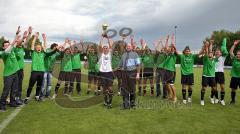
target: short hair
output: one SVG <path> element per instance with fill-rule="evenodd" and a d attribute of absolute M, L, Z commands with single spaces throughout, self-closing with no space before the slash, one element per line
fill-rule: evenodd
<path fill-rule="evenodd" d="M 64 51 L 67 52 L 65 51 L 70 50 L 70 48 L 66 48 Z"/>
<path fill-rule="evenodd" d="M 50 49 L 54 49 L 53 48 L 58 46 L 58 44 L 54 43 L 52 45 L 51 43 Z"/>
<path fill-rule="evenodd" d="M 3 44 L 7 43 L 11 43 L 7 40 L 6 39 L 3 43 Z"/>
<path fill-rule="evenodd" d="M 190 52 L 190 47 L 188 46 L 186 46 L 183 51 L 184 54 L 186 50 L 189 50 Z"/>

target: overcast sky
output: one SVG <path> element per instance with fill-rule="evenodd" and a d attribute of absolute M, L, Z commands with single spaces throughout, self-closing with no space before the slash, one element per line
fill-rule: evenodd
<path fill-rule="evenodd" d="M 9 39 L 13 39 L 16 28 L 18 25 L 22 26 L 22 31 L 30 25 L 34 27 L 34 31 L 44 32 L 47 34 L 49 42 L 62 42 L 66 36 L 74 40 L 80 40 L 81 37 L 86 41 L 91 41 L 98 42 L 99 36 L 101 33 L 101 25 L 104 23 L 108 23 L 112 29 L 120 30 L 123 27 L 129 27 L 133 29 L 133 34 L 138 42 L 140 38 L 144 38 L 150 44 L 161 37 L 174 32 L 174 25 L 178 26 L 176 35 L 177 41 L 177 48 L 182 49 L 187 45 L 188 45 L 195 50 L 199 49 L 204 38 L 210 35 L 213 30 L 217 30 L 224 29 L 232 31 L 240 30 L 240 17 L 239 10 L 240 0 L 140 0 L 129 0 L 125 2 L 120 2 L 116 0 L 0 0 L 0 36 L 4 36 Z M 120 37 L 118 36 L 113 39 L 117 41 Z"/>

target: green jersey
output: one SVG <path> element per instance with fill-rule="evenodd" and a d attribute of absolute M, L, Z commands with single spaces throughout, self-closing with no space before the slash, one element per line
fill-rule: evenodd
<path fill-rule="evenodd" d="M 239 60 L 235 57 L 233 57 L 232 67 L 231 72 L 231 76 L 233 77 L 240 78 L 240 60 Z"/>
<path fill-rule="evenodd" d="M 57 52 L 53 54 L 53 55 L 45 57 L 45 71 L 53 71 L 53 69 L 56 59 L 60 54 Z M 48 52 L 52 52 L 54 50 L 48 49 L 46 50 L 47 54 Z"/>
<path fill-rule="evenodd" d="M 152 54 L 144 54 L 142 57 L 142 61 L 144 69 L 145 68 L 153 68 L 154 66 L 154 55 Z"/>
<path fill-rule="evenodd" d="M 214 59 L 210 59 L 206 54 L 203 58 L 203 76 L 210 77 L 215 77 L 215 69 L 216 59 L 212 58 Z"/>
<path fill-rule="evenodd" d="M 89 66 L 88 71 L 91 72 L 98 72 L 99 68 L 98 61 L 98 56 L 95 54 L 88 54 L 88 62 Z"/>
<path fill-rule="evenodd" d="M 81 65 L 82 67 L 81 62 L 80 53 L 75 53 L 77 54 L 73 54 L 72 57 L 72 69 L 81 69 Z"/>
<path fill-rule="evenodd" d="M 19 70 L 19 67 L 17 59 L 13 50 L 9 53 L 6 53 L 1 51 L 0 54 L 2 58 L 4 63 L 4 67 L 3 76 L 9 76 L 15 73 Z"/>
<path fill-rule="evenodd" d="M 175 53 L 171 53 L 173 54 L 166 55 L 168 56 L 166 57 L 164 65 L 164 69 L 175 72 L 176 70 L 175 66 L 176 62 L 176 59 L 177 57 Z"/>
<path fill-rule="evenodd" d="M 14 52 L 16 56 L 18 63 L 20 69 L 24 69 L 24 60 L 25 52 L 23 47 L 16 47 L 15 49 L 14 47 Z"/>
<path fill-rule="evenodd" d="M 112 57 L 112 69 L 115 70 L 119 68 L 119 62 L 120 64 L 121 57 L 122 56 L 113 54 Z"/>
<path fill-rule="evenodd" d="M 32 59 L 32 63 L 31 70 L 33 71 L 37 71 L 44 72 L 45 70 L 45 61 L 44 63 L 45 56 L 45 52 L 41 51 L 42 52 L 38 52 L 34 50 L 33 50 L 31 54 Z"/>
<path fill-rule="evenodd" d="M 193 54 L 188 55 L 182 54 L 183 55 L 179 55 L 181 67 L 181 74 L 184 75 L 188 75 L 193 73 L 193 70 L 194 60 L 197 59 L 197 55 Z"/>
<path fill-rule="evenodd" d="M 71 57 L 73 57 L 69 54 L 64 54 L 62 59 L 61 62 L 61 69 L 60 70 L 64 72 L 71 72 L 72 70 L 72 64 Z"/>
<path fill-rule="evenodd" d="M 157 58 L 157 60 L 156 64 L 157 68 L 164 68 L 164 66 L 166 59 L 167 55 L 163 53 L 160 53 Z"/>

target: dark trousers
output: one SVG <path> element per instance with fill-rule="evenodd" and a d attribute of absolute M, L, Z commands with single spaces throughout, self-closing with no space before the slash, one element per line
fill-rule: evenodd
<path fill-rule="evenodd" d="M 156 72 L 156 93 L 160 95 L 161 95 L 160 82 L 161 80 L 162 82 L 163 90 L 162 88 L 163 93 L 163 97 L 166 97 L 168 93 L 167 91 L 166 84 L 163 80 L 164 70 L 160 68 L 158 68 Z"/>
<path fill-rule="evenodd" d="M 72 73 L 71 71 L 71 76 L 70 85 L 69 92 L 73 92 L 71 91 L 74 89 L 74 85 L 75 79 L 77 83 L 76 86 L 77 92 L 80 92 L 81 90 L 81 70 L 79 69 L 73 69 Z"/>
<path fill-rule="evenodd" d="M 41 87 L 43 80 L 44 76 L 44 72 L 34 71 L 32 71 L 31 74 L 29 84 L 27 91 L 27 97 L 30 97 L 31 92 L 33 87 L 34 87 L 35 83 L 37 82 L 36 92 L 35 96 L 39 96 L 40 95 Z"/>
<path fill-rule="evenodd" d="M 127 71 L 123 70 L 122 73 L 122 88 L 121 92 L 123 97 L 123 103 L 124 107 L 128 107 L 132 105 L 135 105 L 136 89 L 136 70 L 131 71 Z"/>
<path fill-rule="evenodd" d="M 14 104 L 15 102 L 16 92 L 18 88 L 18 76 L 16 72 L 15 74 L 13 74 L 9 76 L 4 76 L 4 86 L 1 98 L 1 103 L 2 105 L 6 105 L 6 100 L 9 94 L 10 91 L 10 104 Z"/>
<path fill-rule="evenodd" d="M 21 99 L 22 93 L 22 86 L 24 75 L 24 71 L 25 70 L 21 69 L 17 71 L 18 79 L 18 87 L 16 97 L 19 97 L 17 98 Z"/>

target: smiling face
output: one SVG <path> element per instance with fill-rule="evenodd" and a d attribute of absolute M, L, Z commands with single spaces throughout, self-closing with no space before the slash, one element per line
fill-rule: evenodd
<path fill-rule="evenodd" d="M 212 59 L 213 57 L 213 53 L 211 53 L 213 52 L 209 53 L 209 58 Z"/>
<path fill-rule="evenodd" d="M 40 44 L 38 44 L 38 46 L 37 44 L 35 48 L 37 52 L 41 52 L 42 50 L 42 48 Z"/>
<path fill-rule="evenodd" d="M 92 47 L 89 48 L 89 53 L 94 54 L 95 53 L 95 49 Z"/>
<path fill-rule="evenodd" d="M 109 48 L 106 46 L 104 46 L 103 49 L 103 53 L 106 54 L 109 52 Z"/>
<path fill-rule="evenodd" d="M 215 56 L 218 57 L 220 57 L 222 54 L 220 50 L 218 48 L 215 52 Z"/>
<path fill-rule="evenodd" d="M 132 46 L 129 42 L 126 47 L 126 49 L 128 52 L 132 50 Z"/>
<path fill-rule="evenodd" d="M 240 50 L 238 50 L 236 56 L 237 59 L 240 60 Z"/>
<path fill-rule="evenodd" d="M 71 52 L 69 48 L 65 49 L 65 54 L 70 54 Z"/>
<path fill-rule="evenodd" d="M 9 42 L 5 42 L 3 45 L 3 50 L 7 49 L 10 45 L 10 43 Z"/>
<path fill-rule="evenodd" d="M 191 53 L 190 49 L 185 49 L 184 52 L 185 55 L 190 55 Z"/>

